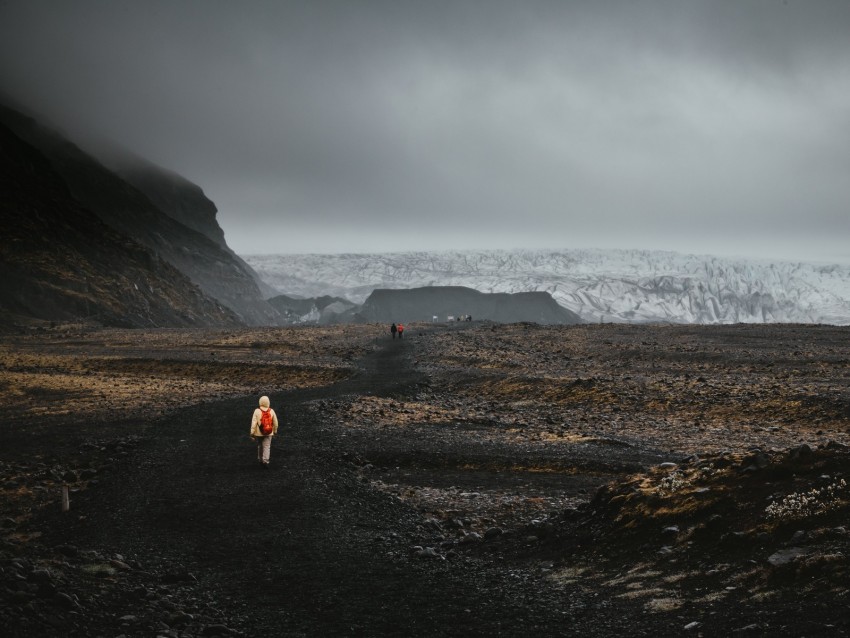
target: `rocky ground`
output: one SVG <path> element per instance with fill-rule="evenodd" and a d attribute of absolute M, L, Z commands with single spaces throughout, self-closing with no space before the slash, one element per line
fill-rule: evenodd
<path fill-rule="evenodd" d="M 293 636 L 738 635 L 838 636 L 850 633 L 850 575 L 848 571 L 850 492 L 850 329 L 795 325 L 700 327 L 603 325 L 560 327 L 475 324 L 409 326 L 403 341 L 390 339 L 383 326 L 201 331 L 112 331 L 73 326 L 0 336 L 0 624 L 9 636 Z M 269 394 L 283 419 L 268 471 L 260 469 L 246 431 L 259 394 Z M 70 512 L 61 512 L 62 486 L 69 486 Z"/>

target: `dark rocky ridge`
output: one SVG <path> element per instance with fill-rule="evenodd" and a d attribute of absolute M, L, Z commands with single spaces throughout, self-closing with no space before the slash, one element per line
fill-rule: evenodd
<path fill-rule="evenodd" d="M 57 133 L 10 109 L 0 106 L 0 119 L 20 138 L 41 152 L 68 187 L 73 197 L 115 230 L 148 248 L 155 257 L 165 260 L 187 276 L 208 295 L 216 299 L 236 313 L 245 323 L 255 325 L 274 325 L 280 321 L 279 315 L 265 300 L 249 268 L 221 243 L 209 221 L 211 204 L 194 185 L 188 188 L 186 180 L 175 180 L 163 172 L 147 171 L 144 181 L 145 187 L 163 207 L 178 217 L 191 218 L 194 225 L 206 228 L 206 232 L 199 232 L 161 210 L 150 197 Z"/>
<path fill-rule="evenodd" d="M 0 210 L 0 231 L 4 240 L 0 243 L 0 324 L 25 323 L 32 319 L 70 321 L 85 319 L 108 325 L 132 327 L 178 326 L 235 326 L 240 323 L 236 315 L 205 295 L 173 266 L 155 257 L 141 245 L 110 228 L 93 213 L 73 198 L 66 185 L 44 156 L 0 123 L 0 190 L 3 194 Z"/>
<path fill-rule="evenodd" d="M 578 324 L 584 322 L 576 314 L 562 307 L 547 292 L 503 293 L 482 293 L 470 288 L 450 286 L 446 287 L 425 287 L 401 290 L 377 289 L 369 296 L 358 312 L 358 318 L 365 321 L 389 322 L 394 321 L 432 321 L 435 315 L 443 322 L 449 316 L 468 315 L 475 319 L 489 320 L 501 323 L 530 322 L 542 324 Z"/>
<path fill-rule="evenodd" d="M 216 219 L 217 209 L 214 203 L 208 199 L 200 187 L 174 172 L 156 165 L 131 153 L 114 151 L 93 152 L 108 168 L 147 196 L 150 201 L 162 211 L 189 228 L 205 235 L 227 251 L 224 233 Z"/>
<path fill-rule="evenodd" d="M 128 151 L 120 151 L 114 148 L 95 150 L 95 155 L 120 177 L 146 195 L 156 207 L 185 226 L 202 234 L 213 241 L 232 258 L 237 268 L 241 270 L 256 283 L 262 295 L 266 298 L 276 295 L 277 291 L 263 281 L 253 269 L 227 245 L 223 229 L 219 225 L 216 217 L 218 210 L 214 202 L 207 197 L 201 187 L 178 174 L 153 163 Z"/>

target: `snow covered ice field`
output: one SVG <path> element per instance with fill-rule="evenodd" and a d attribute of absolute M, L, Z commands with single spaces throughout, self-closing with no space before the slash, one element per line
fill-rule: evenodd
<path fill-rule="evenodd" d="M 302 297 L 329 295 L 344 297 L 359 304 L 376 288 L 411 288 L 425 286 L 464 286 L 484 292 L 506 292 L 547 291 L 563 306 L 590 322 L 662 322 L 706 324 L 784 322 L 850 325 L 850 265 L 735 259 L 657 251 L 583 250 L 496 250 L 362 254 L 241 255 L 265 281 L 283 294 Z"/>

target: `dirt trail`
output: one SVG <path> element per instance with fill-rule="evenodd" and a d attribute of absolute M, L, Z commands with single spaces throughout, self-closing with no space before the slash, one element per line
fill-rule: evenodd
<path fill-rule="evenodd" d="M 247 431 L 255 397 L 200 406 L 183 411 L 157 426 L 113 479 L 80 494 L 74 508 L 87 515 L 51 541 L 69 540 L 81 547 L 98 547 L 146 564 L 170 565 L 175 573 L 189 572 L 199 579 L 193 595 L 226 609 L 232 626 L 250 635 L 368 636 L 515 635 L 528 632 L 553 636 L 563 632 L 564 615 L 545 601 L 528 596 L 518 572 L 490 567 L 480 559 L 424 560 L 415 556 L 410 547 L 422 536 L 421 517 L 400 500 L 370 488 L 347 460 L 349 448 L 334 424 L 317 423 L 306 402 L 360 393 L 404 398 L 426 380 L 409 365 L 411 344 L 394 340 L 362 360 L 363 372 L 330 388 L 272 395 L 272 403 L 283 415 L 282 429 L 272 448 L 272 466 L 266 472 L 257 465 Z M 123 612 L 133 613 L 132 601 Z"/>

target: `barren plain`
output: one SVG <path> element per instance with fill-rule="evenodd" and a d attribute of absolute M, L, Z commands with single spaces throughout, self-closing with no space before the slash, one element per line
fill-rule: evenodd
<path fill-rule="evenodd" d="M 850 530 L 850 328 L 796 325 L 674 326 L 587 325 L 564 327 L 472 323 L 409 326 L 403 340 L 392 339 L 384 325 L 268 329 L 118 331 L 71 325 L 0 337 L 0 625 L 9 636 L 633 636 L 838 636 L 850 634 Z M 261 469 L 247 431 L 259 395 L 268 394 L 282 419 L 268 472 Z M 70 511 L 61 512 L 62 486 L 69 487 Z"/>

